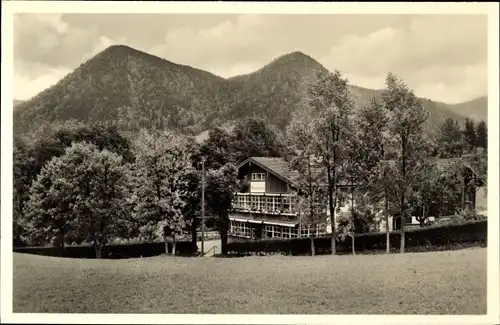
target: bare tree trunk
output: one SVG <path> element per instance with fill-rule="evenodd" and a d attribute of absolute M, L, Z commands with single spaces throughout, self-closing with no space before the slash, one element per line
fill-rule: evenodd
<path fill-rule="evenodd" d="M 61 234 L 57 236 L 56 241 L 56 245 L 58 253 L 59 256 L 62 257 L 64 256 L 64 236 L 65 235 Z"/>
<path fill-rule="evenodd" d="M 315 216 L 314 217 L 313 198 L 312 180 L 311 177 L 312 177 L 311 166 L 310 155 L 308 155 L 308 163 L 309 189 L 309 208 L 310 218 L 309 223 L 308 221 L 310 232 L 311 230 L 311 225 L 312 225 L 311 221 L 314 220 Z M 315 255 L 314 242 L 313 233 L 310 233 L 311 245 L 311 255 L 313 256 Z"/>
<path fill-rule="evenodd" d="M 63 257 L 64 257 L 64 248 L 65 250 L 64 236 L 60 245 L 60 256 Z"/>
<path fill-rule="evenodd" d="M 336 255 L 336 218 L 335 214 L 336 214 L 335 210 L 336 206 L 335 201 L 337 200 L 334 200 L 333 209 L 332 208 L 331 219 L 332 234 L 331 239 L 331 255 Z"/>
<path fill-rule="evenodd" d="M 406 216 L 406 206 L 405 202 L 406 190 L 405 186 L 407 185 L 406 182 L 406 137 L 403 137 L 402 142 L 402 148 L 401 152 L 402 158 L 402 165 L 401 169 L 403 181 L 403 185 L 401 189 L 400 201 L 401 213 L 401 228 L 400 249 L 400 253 L 404 253 L 405 243 L 405 234 L 404 232 Z"/>
<path fill-rule="evenodd" d="M 169 237 L 165 236 L 164 236 L 165 252 L 166 255 L 169 255 L 168 242 L 167 238 Z"/>
<path fill-rule="evenodd" d="M 421 210 L 422 208 L 421 215 L 417 217 L 416 218 L 419 223 L 419 225 L 421 228 L 424 227 L 424 209 L 422 205 Z"/>
<path fill-rule="evenodd" d="M 423 206 L 422 207 L 422 215 L 420 219 L 418 220 L 420 224 L 420 227 L 424 227 L 425 226 L 425 222 L 427 218 L 427 209 L 425 205 Z"/>
<path fill-rule="evenodd" d="M 386 253 L 389 254 L 390 252 L 390 233 L 389 214 L 388 204 L 387 193 L 387 189 L 385 189 L 385 212 L 386 230 Z"/>
<path fill-rule="evenodd" d="M 462 186 L 461 199 L 461 207 L 464 211 L 465 209 L 465 195 L 466 183 L 465 178 L 464 178 Z"/>
<path fill-rule="evenodd" d="M 227 231 L 221 233 L 221 251 L 222 255 L 227 255 L 228 251 L 227 246 L 228 242 L 228 238 Z"/>
<path fill-rule="evenodd" d="M 310 236 L 310 238 L 311 252 L 311 256 L 315 256 L 315 250 L 314 241 L 314 237 L 312 233 Z"/>
<path fill-rule="evenodd" d="M 191 228 L 191 232 L 192 242 L 195 248 L 196 246 L 197 248 L 197 233 L 198 219 L 194 214 Z"/>
<path fill-rule="evenodd" d="M 354 217 L 355 219 L 354 210 L 354 186 L 352 181 L 351 184 L 352 187 L 351 192 L 351 229 L 352 235 L 351 233 L 352 250 L 352 254 L 355 255 L 355 222 Z"/>
<path fill-rule="evenodd" d="M 404 253 L 405 245 L 405 231 L 404 233 L 406 215 L 406 211 L 403 211 L 403 212 L 400 218 L 401 218 L 401 231 L 400 248 L 400 253 Z"/>
<path fill-rule="evenodd" d="M 172 241 L 172 256 L 176 256 L 176 240 L 175 236 L 172 236 L 173 240 Z"/>
<path fill-rule="evenodd" d="M 327 172 L 328 182 L 329 209 L 330 211 L 330 221 L 332 229 L 331 246 L 331 254 L 335 256 L 336 250 L 336 244 L 335 237 L 336 239 L 335 218 L 335 207 L 333 193 L 334 192 L 332 184 L 332 180 L 330 167 L 328 162 Z"/>
<path fill-rule="evenodd" d="M 97 259 L 101 259 L 102 253 L 102 245 L 99 243 L 95 243 L 95 247 L 96 257 Z"/>

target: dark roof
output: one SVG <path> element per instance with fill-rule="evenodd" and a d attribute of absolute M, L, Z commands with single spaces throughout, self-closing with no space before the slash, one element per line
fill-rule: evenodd
<path fill-rule="evenodd" d="M 275 157 L 250 157 L 238 165 L 237 168 L 239 169 L 250 162 L 252 162 L 291 185 L 296 185 L 295 183 L 296 179 L 300 176 L 299 172 L 295 170 L 291 170 L 288 163 L 284 159 Z M 319 174 L 323 172 L 322 167 L 315 166 L 313 169 L 313 173 L 317 173 Z M 346 184 L 341 183 L 337 186 L 345 186 Z M 326 186 L 326 179 L 325 182 L 320 186 Z"/>
<path fill-rule="evenodd" d="M 280 178 L 284 181 L 293 184 L 295 179 L 299 176 L 298 172 L 290 169 L 288 163 L 284 160 L 280 158 L 274 157 L 250 157 L 238 165 L 238 169 L 250 162 L 254 163 L 264 169 L 276 176 Z"/>

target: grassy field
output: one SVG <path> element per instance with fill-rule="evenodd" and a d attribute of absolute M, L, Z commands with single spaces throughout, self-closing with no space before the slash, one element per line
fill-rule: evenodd
<path fill-rule="evenodd" d="M 226 313 L 343 314 L 486 314 L 486 248 L 477 248 L 457 251 L 384 255 L 296 257 L 279 256 L 232 258 L 187 258 L 162 256 L 150 258 L 122 260 L 94 260 L 66 259 L 14 253 L 13 312 L 102 313 Z"/>

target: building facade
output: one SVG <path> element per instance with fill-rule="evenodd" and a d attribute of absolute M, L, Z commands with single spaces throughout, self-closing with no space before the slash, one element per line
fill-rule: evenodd
<path fill-rule="evenodd" d="M 298 206 L 299 198 L 296 193 L 294 186 L 295 181 L 299 175 L 298 172 L 289 169 L 287 162 L 280 158 L 258 157 L 250 157 L 238 166 L 239 178 L 243 180 L 246 185 L 240 192 L 235 194 L 229 216 L 230 222 L 229 235 L 231 240 L 251 240 L 281 238 L 294 238 L 325 235 L 331 233 L 331 226 L 328 207 L 325 208 L 326 219 L 324 223 L 313 227 L 302 222 Z M 461 195 L 456 201 L 443 204 L 432 204 L 426 222 L 433 222 L 441 217 L 445 217 L 455 214 L 458 207 L 467 210 L 476 210 L 476 194 L 478 190 L 485 186 L 485 182 L 470 165 L 466 164 L 460 169 L 463 179 L 463 186 Z M 389 231 L 401 229 L 401 218 L 397 215 L 390 215 L 389 220 Z M 414 209 L 404 224 L 416 226 L 420 224 L 416 216 L 420 214 L 422 209 Z M 374 231 L 386 231 L 386 224 L 383 210 L 377 213 L 378 222 Z M 437 162 L 440 169 L 444 170 L 457 167 L 454 161 L 449 159 L 439 159 Z M 348 199 L 344 202 L 338 202 L 341 206 L 338 214 L 350 214 L 350 203 Z M 339 190 L 348 191 L 347 185 L 343 186 L 338 185 Z M 336 217 L 337 226 L 339 221 Z"/>
<path fill-rule="evenodd" d="M 298 207 L 298 198 L 294 190 L 294 181 L 298 176 L 298 172 L 290 170 L 287 163 L 280 158 L 258 157 L 250 157 L 238 166 L 239 177 L 244 180 L 246 186 L 241 192 L 235 193 L 230 214 L 230 224 L 229 235 L 234 239 L 248 239 L 252 240 L 275 238 L 291 238 L 315 236 L 323 235 L 331 231 L 328 219 L 322 224 L 312 227 L 307 224 L 302 224 Z"/>

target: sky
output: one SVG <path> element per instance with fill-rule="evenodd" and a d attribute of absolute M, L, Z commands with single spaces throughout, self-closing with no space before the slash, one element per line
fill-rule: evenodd
<path fill-rule="evenodd" d="M 258 69 L 279 56 L 298 50 L 312 57 L 330 70 L 339 69 L 351 84 L 374 89 L 383 88 L 386 75 L 391 72 L 403 80 L 418 96 L 448 103 L 464 102 L 487 94 L 487 16 L 473 15 L 282 15 L 162 14 L 31 14 L 14 15 L 14 98 L 26 100 L 52 85 L 97 53 L 114 44 L 123 44 L 174 62 L 209 71 L 224 78 L 249 73 Z"/>

